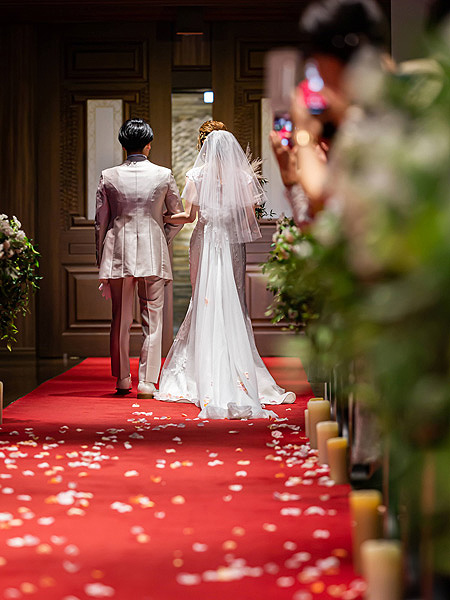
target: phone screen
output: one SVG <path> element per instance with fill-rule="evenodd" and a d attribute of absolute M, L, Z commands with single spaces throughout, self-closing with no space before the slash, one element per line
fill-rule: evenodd
<path fill-rule="evenodd" d="M 292 147 L 293 143 L 292 137 L 293 125 L 292 121 L 290 117 L 289 113 L 283 113 L 281 114 L 275 114 L 274 118 L 273 129 L 277 132 L 281 139 L 281 145 Z"/>
<path fill-rule="evenodd" d="M 299 86 L 304 98 L 305 103 L 311 115 L 319 115 L 329 106 L 324 96 L 319 92 L 324 88 L 324 83 L 315 63 L 312 61 L 307 61 L 305 64 L 305 79 L 300 82 Z"/>

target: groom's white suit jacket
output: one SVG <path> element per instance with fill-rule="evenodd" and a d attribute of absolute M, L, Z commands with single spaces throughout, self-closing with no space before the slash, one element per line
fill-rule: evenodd
<path fill-rule="evenodd" d="M 183 208 L 177 186 L 172 173 L 169 169 L 153 164 L 139 154 L 125 161 L 122 165 L 104 170 L 101 176 L 97 193 L 95 226 L 96 234 L 97 264 L 100 268 L 99 279 L 155 276 L 167 280 L 172 280 L 172 272 L 168 248 L 168 244 L 182 226 L 164 225 L 163 214 L 166 210 L 170 214 L 181 212 Z"/>

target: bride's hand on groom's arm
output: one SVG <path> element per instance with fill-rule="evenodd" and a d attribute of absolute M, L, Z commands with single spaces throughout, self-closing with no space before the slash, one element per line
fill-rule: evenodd
<path fill-rule="evenodd" d="M 174 224 L 174 225 L 181 224 L 191 223 L 195 220 L 197 213 L 197 208 L 193 205 L 191 201 L 186 200 L 185 210 L 183 212 L 172 214 L 165 214 L 163 217 L 165 223 Z"/>
<path fill-rule="evenodd" d="M 165 212 L 163 215 L 163 222 L 165 223 L 172 224 L 176 224 L 173 219 L 173 217 L 185 216 L 185 212 L 181 212 L 175 213 Z"/>

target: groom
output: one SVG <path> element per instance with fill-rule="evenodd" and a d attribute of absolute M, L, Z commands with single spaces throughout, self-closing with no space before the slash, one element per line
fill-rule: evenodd
<path fill-rule="evenodd" d="M 139 362 L 138 398 L 152 398 L 160 369 L 161 357 L 164 286 L 172 277 L 168 245 L 182 226 L 163 224 L 163 213 L 176 214 L 183 210 L 178 189 L 171 170 L 147 161 L 154 135 L 150 125 L 142 119 L 128 119 L 119 130 L 119 141 L 128 155 L 123 165 L 103 170 L 97 191 L 95 227 L 97 259 L 100 280 L 105 287 L 109 286 L 112 300 L 112 316 L 110 344 L 112 375 L 117 378 L 116 387 L 118 394 L 127 394 L 132 388 L 129 358 L 129 338 L 133 315 L 134 293 L 137 285 L 142 322 L 143 342 Z"/>

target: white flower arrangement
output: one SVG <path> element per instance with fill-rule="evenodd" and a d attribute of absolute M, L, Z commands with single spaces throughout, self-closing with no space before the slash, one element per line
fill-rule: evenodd
<path fill-rule="evenodd" d="M 37 283 L 40 278 L 36 272 L 39 265 L 38 260 L 39 254 L 22 229 L 21 222 L 14 215 L 11 219 L 5 214 L 0 214 L 0 339 L 6 342 L 7 348 L 11 351 L 12 344 L 16 341 L 15 336 L 17 332 L 16 321 L 18 314 L 27 314 L 30 296 L 38 287 Z"/>

